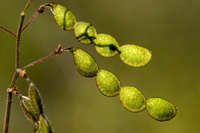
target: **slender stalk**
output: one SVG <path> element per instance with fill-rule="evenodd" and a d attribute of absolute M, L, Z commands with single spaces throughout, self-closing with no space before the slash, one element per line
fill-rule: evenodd
<path fill-rule="evenodd" d="M 58 55 L 54 52 L 52 53 L 47 56 L 42 58 L 30 63 L 31 64 L 28 64 L 21 69 L 25 69 L 24 70 L 35 65 L 43 62 L 55 56 L 56 55 Z"/>
<path fill-rule="evenodd" d="M 8 131 L 9 124 L 10 118 L 11 105 L 12 101 L 12 90 L 13 89 L 9 88 L 7 90 L 7 97 L 6 110 L 5 114 L 6 118 L 5 116 L 4 127 L 4 133 L 7 133 Z"/>
<path fill-rule="evenodd" d="M 63 49 L 61 45 L 58 45 L 58 46 L 55 51 L 46 56 L 42 58 L 32 62 L 28 64 L 23 67 L 22 66 L 22 70 L 26 70 L 26 69 L 35 65 L 43 62 L 49 59 L 50 59 L 55 56 L 64 52 L 65 51 L 72 49 L 70 48 L 65 48 Z"/>
<path fill-rule="evenodd" d="M 25 16 L 25 14 L 23 11 L 20 15 L 20 20 L 17 33 L 16 46 L 16 69 L 20 67 L 20 44 L 22 29 L 23 25 Z"/>
<path fill-rule="evenodd" d="M 30 6 L 32 2 L 32 0 L 28 0 L 24 8 L 23 12 L 26 12 L 27 10 Z"/>
<path fill-rule="evenodd" d="M 11 111 L 12 99 L 12 90 L 14 90 L 15 84 L 18 77 L 18 73 L 16 71 L 13 76 L 13 79 L 12 79 L 10 87 L 7 92 L 7 96 L 6 107 L 5 116 L 4 127 L 3 129 L 4 133 L 8 133 L 9 126 L 10 116 Z M 20 42 L 22 30 L 23 25 L 25 16 L 24 10 L 20 15 L 20 20 L 16 36 L 16 65 L 16 69 L 19 68 L 20 64 Z M 30 0 L 29 2 L 28 0 L 28 3 L 24 9 L 25 11 L 29 6 Z"/>
<path fill-rule="evenodd" d="M 15 86 L 17 79 L 19 75 L 17 72 L 15 72 L 12 78 L 12 80 L 10 84 L 10 87 L 8 88 L 15 88 Z"/>
<path fill-rule="evenodd" d="M 47 7 L 51 7 L 51 4 L 50 3 L 46 3 L 42 5 L 38 8 L 37 12 L 36 10 L 35 12 L 25 25 L 22 30 L 23 33 L 32 23 L 38 16 L 39 14 L 43 13 L 45 8 Z"/>
<path fill-rule="evenodd" d="M 28 28 L 37 17 L 39 14 L 39 12 L 37 10 L 33 15 L 28 21 L 23 28 L 22 31 L 23 32 Z"/>
<path fill-rule="evenodd" d="M 0 30 L 2 30 L 8 33 L 14 37 L 16 38 L 16 34 L 5 27 L 1 26 L 0 25 Z"/>
<path fill-rule="evenodd" d="M 6 111 L 6 115 L 7 117 L 5 119 L 5 123 L 9 123 L 10 119 L 10 116 L 11 106 L 10 106 L 12 102 L 12 95 L 15 94 L 17 96 L 21 96 L 22 94 L 18 92 L 18 90 L 10 88 L 8 88 L 7 91 L 7 102 L 6 106 L 7 110 Z M 8 132 L 8 128 L 9 124 L 6 124 L 4 128 L 4 133 L 7 133 Z"/>

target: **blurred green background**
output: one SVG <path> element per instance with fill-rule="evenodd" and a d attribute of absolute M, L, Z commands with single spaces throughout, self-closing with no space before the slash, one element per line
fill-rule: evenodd
<path fill-rule="evenodd" d="M 54 22 L 52 14 L 48 11 L 38 17 L 28 30 L 22 35 L 21 50 L 22 66 L 34 60 L 47 55 L 54 50 L 59 42 L 66 47 L 71 46 L 76 46 L 81 47 L 93 55 L 100 67 L 109 70 L 119 77 L 122 85 L 131 85 L 136 87 L 142 91 L 146 97 L 161 97 L 166 99 L 177 105 L 179 109 L 177 116 L 173 120 L 166 122 L 158 122 L 150 118 L 145 111 L 140 113 L 131 113 L 125 110 L 120 104 L 119 97 L 111 98 L 107 98 L 100 94 L 96 86 L 95 78 L 85 78 L 81 76 L 77 72 L 70 54 L 65 54 L 38 65 L 28 70 L 30 77 L 40 89 L 45 107 L 45 111 L 51 121 L 54 128 L 57 133 L 147 133 L 199 133 L 200 129 L 199 123 L 200 117 L 200 78 L 199 80 L 200 71 L 200 16 L 199 0 L 95 0 L 54 0 L 54 2 L 62 4 L 70 8 L 72 12 L 76 15 L 78 20 L 86 21 L 94 24 L 99 33 L 108 33 L 115 37 L 121 45 L 132 43 L 148 48 L 152 51 L 153 57 L 151 61 L 147 66 L 140 68 L 131 68 L 120 61 L 119 56 L 109 58 L 105 58 L 97 54 L 93 46 L 84 46 L 78 43 L 72 32 L 61 31 Z M 0 130 L 2 131 L 3 120 L 6 96 L 6 91 L 14 71 L 15 47 L 15 39 L 8 34 L 0 31 L 0 102 Z M 0 5 L 0 24 L 16 31 L 19 15 L 25 4 L 26 0 L 1 0 Z M 16 96 L 13 100 L 10 127 L 10 133 L 28 133 L 32 132 L 32 126 L 25 118 L 19 106 Z M 39 6 L 48 1 L 42 0 L 34 0 L 29 11 L 27 20 Z M 18 80 L 18 86 L 21 92 L 27 94 L 27 84 L 22 80 Z"/>

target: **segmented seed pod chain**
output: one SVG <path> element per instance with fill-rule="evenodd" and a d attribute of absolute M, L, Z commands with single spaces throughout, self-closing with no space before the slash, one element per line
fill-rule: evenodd
<path fill-rule="evenodd" d="M 166 121 L 170 120 L 176 116 L 177 110 L 175 106 L 171 103 L 161 98 L 146 98 L 140 90 L 133 86 L 122 86 L 117 76 L 111 72 L 107 70 L 99 68 L 99 67 L 95 60 L 91 55 L 81 48 L 74 47 L 69 50 L 73 54 L 74 63 L 78 72 L 83 76 L 89 78 L 96 77 L 96 81 L 97 87 L 100 93 L 105 96 L 109 97 L 113 97 L 119 95 L 119 100 L 124 108 L 129 111 L 134 113 L 139 112 L 146 110 L 147 113 L 154 119 L 158 121 Z M 76 38 L 81 44 L 88 45 L 93 45 L 98 53 L 102 56 L 107 57 L 111 57 L 119 54 L 121 60 L 126 64 L 132 67 L 141 67 L 145 65 L 150 61 L 152 56 L 151 52 L 147 49 L 137 45 L 131 44 L 127 44 L 120 46 L 116 39 L 108 34 L 102 33 L 98 33 L 94 26 L 90 23 L 82 21 L 78 21 L 72 12 L 67 8 L 59 4 L 47 4 L 46 8 L 48 8 L 52 11 L 55 21 L 59 28 L 66 31 L 70 30 L 74 30 L 74 34 Z M 34 133 L 52 133 L 53 130 L 49 121 L 44 112 L 43 106 L 41 98 L 39 91 L 32 81 L 31 83 L 29 79 L 25 79 L 30 82 L 28 92 L 28 96 L 20 96 L 20 103 L 23 111 L 28 120 L 32 122 L 34 126 Z"/>
<path fill-rule="evenodd" d="M 98 69 L 98 67 L 94 59 L 86 52 L 78 48 L 73 50 L 74 57 L 74 61 L 78 70 L 80 74 L 86 77 L 91 77 L 96 76 L 97 85 L 101 93 L 106 96 L 115 96 L 120 93 L 120 99 L 124 107 L 128 110 L 134 112 L 138 112 L 143 110 L 146 108 L 148 112 L 154 119 L 162 121 L 172 119 L 176 114 L 176 110 L 174 105 L 168 106 L 167 102 L 159 103 L 156 102 L 150 106 L 146 107 L 146 106 L 150 100 L 146 100 L 142 93 L 134 87 L 128 86 L 120 87 L 120 82 L 116 76 L 110 72 L 106 70 L 102 69 Z M 78 21 L 70 10 L 58 4 L 53 4 L 52 12 L 54 13 L 54 17 L 56 22 L 61 29 L 66 30 L 70 30 L 74 29 L 74 33 L 79 42 L 83 44 L 90 45 L 94 45 L 97 52 L 101 55 L 105 57 L 111 57 L 119 54 L 122 61 L 128 65 L 134 67 L 140 67 L 146 65 L 150 61 L 152 56 L 150 51 L 147 49 L 137 45 L 129 44 L 124 45 L 120 46 L 119 45 L 115 38 L 108 34 L 100 33 L 98 35 L 95 26 L 87 22 L 82 21 Z M 166 112 L 160 110 L 159 108 L 157 109 L 153 106 L 160 106 L 160 103 Z M 158 114 L 152 113 L 151 109 L 155 109 Z M 165 116 L 165 119 L 157 116 Z M 69 18 L 68 13 L 71 14 Z M 69 20 L 70 24 L 67 24 Z M 168 108 L 168 110 L 164 108 Z"/>
<path fill-rule="evenodd" d="M 96 75 L 96 80 L 97 86 L 100 92 L 105 96 L 111 97 L 115 96 L 120 95 L 120 100 L 124 108 L 131 112 L 138 112 L 142 111 L 146 109 L 149 115 L 154 119 L 160 121 L 166 121 L 171 119 L 176 115 L 176 111 L 177 111 L 175 106 L 169 102 L 163 99 L 159 98 L 151 98 L 147 100 L 140 90 L 132 86 L 121 86 L 119 79 L 112 73 L 107 70 L 101 69 L 97 66 L 97 64 L 91 55 L 90 55 L 85 51 L 79 48 L 74 48 L 72 54 L 73 52 L 74 60 L 75 64 L 78 71 L 82 76 L 89 77 L 95 77 Z"/>

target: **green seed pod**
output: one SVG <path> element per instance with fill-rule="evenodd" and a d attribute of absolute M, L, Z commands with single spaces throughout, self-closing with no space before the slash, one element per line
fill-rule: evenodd
<path fill-rule="evenodd" d="M 96 76 L 96 75 L 98 71 L 98 66 L 93 58 L 85 51 L 79 48 L 73 48 L 74 62 L 77 68 L 78 72 L 82 75 L 86 77 L 92 77 Z"/>
<path fill-rule="evenodd" d="M 52 129 L 48 121 L 44 116 L 40 115 L 39 128 L 39 133 L 53 133 Z"/>
<path fill-rule="evenodd" d="M 147 100 L 146 101 L 146 108 L 150 116 L 154 119 L 160 121 L 167 121 L 171 119 L 176 116 L 176 113 L 177 111 L 175 106 L 169 102 L 163 99 L 159 98 L 151 98 Z"/>
<path fill-rule="evenodd" d="M 135 112 L 139 112 L 144 110 L 145 108 L 145 98 L 141 92 L 136 88 L 135 87 L 125 86 L 126 87 L 121 87 L 120 92 L 120 100 L 124 108 L 128 110 L 128 111 Z"/>
<path fill-rule="evenodd" d="M 99 88 L 100 92 L 104 95 L 109 97 L 118 95 L 119 94 L 120 86 L 120 82 L 116 76 L 112 73 L 106 70 L 101 69 L 97 74 L 96 80 L 98 88 Z"/>
<path fill-rule="evenodd" d="M 121 54 L 120 52 L 120 57 L 122 61 L 130 66 L 135 67 L 140 67 L 146 65 L 150 60 L 152 56 L 150 51 L 147 49 L 136 45 L 132 45 L 128 44 L 129 45 L 124 45 L 121 47 L 120 48 Z"/>
<path fill-rule="evenodd" d="M 30 102 L 33 108 L 37 114 L 42 114 L 43 112 L 43 107 L 41 97 L 39 91 L 33 83 L 30 83 L 28 91 L 28 97 L 30 98 Z"/>
<path fill-rule="evenodd" d="M 75 26 L 74 30 L 75 36 L 80 42 L 80 43 L 85 44 L 92 44 L 94 39 L 96 39 L 97 32 L 96 31 L 95 27 L 93 25 L 86 22 L 78 22 Z"/>
<path fill-rule="evenodd" d="M 118 51 L 119 46 L 117 41 L 111 36 L 107 34 L 99 34 L 95 37 L 97 38 L 94 40 L 96 51 L 101 55 L 105 57 L 111 57 L 119 53 L 119 49 Z"/>
<path fill-rule="evenodd" d="M 25 116 L 26 116 L 26 118 L 32 122 L 34 125 L 39 119 L 39 114 L 35 112 L 35 111 L 31 104 L 30 100 L 31 99 L 25 96 L 21 96 L 20 99 L 20 104 Z"/>
<path fill-rule="evenodd" d="M 55 20 L 57 24 L 61 29 L 66 30 L 70 30 L 74 29 L 74 25 L 76 24 L 76 19 L 72 12 L 67 8 L 66 8 L 63 6 L 59 4 L 52 4 L 52 11 L 54 15 Z"/>

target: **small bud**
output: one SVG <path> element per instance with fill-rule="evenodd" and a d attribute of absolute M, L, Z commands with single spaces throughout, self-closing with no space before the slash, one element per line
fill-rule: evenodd
<path fill-rule="evenodd" d="M 123 45 L 123 46 L 119 48 L 121 52 L 120 55 L 120 57 L 122 61 L 130 66 L 135 67 L 140 67 L 146 65 L 150 60 L 152 55 L 151 54 L 149 50 L 145 48 L 135 45 L 131 45 L 129 44 L 127 45 Z"/>
<path fill-rule="evenodd" d="M 177 111 L 175 106 L 169 102 L 163 99 L 159 98 L 151 98 L 147 100 L 146 101 L 146 107 L 147 111 L 152 118 L 159 121 L 167 121 L 175 117 Z"/>
<path fill-rule="evenodd" d="M 94 40 L 96 51 L 101 55 L 105 57 L 111 57 L 119 53 L 118 46 L 119 48 L 118 43 L 112 36 L 111 36 L 107 34 L 99 34 L 95 37 L 97 38 Z"/>
<path fill-rule="evenodd" d="M 80 74 L 86 77 L 92 77 L 96 76 L 96 75 L 98 71 L 98 66 L 92 56 L 91 56 L 85 51 L 79 48 L 73 48 L 74 63 L 75 63 L 77 69 Z"/>
<path fill-rule="evenodd" d="M 135 112 L 139 112 L 144 110 L 145 108 L 145 98 L 141 92 L 136 88 L 135 87 L 125 86 L 126 87 L 121 87 L 120 94 L 120 100 L 124 108 L 128 110 L 128 111 Z"/>
<path fill-rule="evenodd" d="M 94 39 L 96 38 L 97 33 L 95 27 L 93 25 L 86 22 L 78 22 L 75 27 L 74 29 L 75 37 L 81 42 L 79 43 L 86 44 L 92 44 Z"/>
<path fill-rule="evenodd" d="M 104 95 L 109 97 L 118 95 L 119 94 L 120 86 L 120 82 L 116 76 L 112 73 L 106 70 L 101 69 L 97 74 L 96 80 L 98 88 L 99 88 L 100 92 Z"/>
<path fill-rule="evenodd" d="M 66 30 L 70 30 L 74 29 L 74 26 L 76 22 L 76 19 L 72 12 L 67 8 L 66 8 L 63 6 L 59 4 L 52 4 L 52 11 L 54 15 L 55 20 L 57 24 L 61 29 Z"/>

